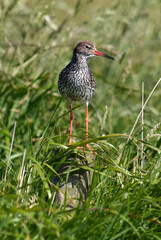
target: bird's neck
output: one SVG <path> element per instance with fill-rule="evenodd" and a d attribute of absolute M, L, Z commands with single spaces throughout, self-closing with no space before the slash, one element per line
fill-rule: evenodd
<path fill-rule="evenodd" d="M 73 54 L 73 56 L 71 62 L 75 64 L 79 67 L 84 68 L 88 68 L 88 58 L 83 55 L 79 54 Z"/>

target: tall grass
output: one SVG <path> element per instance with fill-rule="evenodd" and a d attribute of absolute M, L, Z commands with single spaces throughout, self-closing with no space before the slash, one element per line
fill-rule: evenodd
<path fill-rule="evenodd" d="M 160 166 L 161 127 L 160 80 L 161 42 L 160 17 L 161 5 L 159 0 L 153 1 L 142 0 L 136 1 L 63 1 L 39 0 L 35 1 L 15 0 L 6 1 L 2 0 L 0 11 L 0 53 L 1 57 L 0 66 L 0 169 L 1 180 L 0 223 L 0 239 L 146 239 L 161 239 L 161 204 Z M 116 61 L 112 63 L 106 59 L 96 58 L 91 60 L 89 64 L 95 76 L 97 84 L 96 92 L 89 107 L 89 143 L 97 154 L 91 165 L 85 168 L 78 164 L 74 169 L 69 168 L 66 172 L 67 176 L 73 171 L 82 171 L 89 170 L 94 173 L 88 196 L 83 205 L 69 210 L 52 204 L 54 194 L 58 187 L 51 182 L 52 178 L 59 175 L 58 170 L 72 153 L 83 155 L 83 149 L 76 149 L 77 146 L 85 146 L 85 105 L 73 105 L 74 123 L 73 137 L 75 142 L 71 147 L 67 146 L 69 138 L 69 113 L 66 102 L 58 93 L 57 84 L 59 73 L 70 60 L 73 48 L 81 40 L 88 40 L 94 42 L 99 49 L 115 56 Z M 144 82 L 144 107 L 142 101 L 143 97 L 142 82 Z M 142 120 L 140 116 L 143 111 Z"/>

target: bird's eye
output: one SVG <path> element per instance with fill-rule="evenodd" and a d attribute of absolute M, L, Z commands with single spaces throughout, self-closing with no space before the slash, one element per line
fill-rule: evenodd
<path fill-rule="evenodd" d="M 89 49 L 91 48 L 87 45 L 83 46 L 87 49 Z"/>

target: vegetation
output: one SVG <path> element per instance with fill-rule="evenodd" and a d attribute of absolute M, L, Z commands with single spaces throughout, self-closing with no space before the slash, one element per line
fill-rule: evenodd
<path fill-rule="evenodd" d="M 101 0 L 79 0 L 75 1 L 67 0 L 27 0 L 1 0 L 0 17 L 0 53 L 1 57 L 0 68 L 0 173 L 1 177 L 0 204 L 0 239 L 48 239 L 103 239 L 161 239 L 161 184 L 160 175 L 161 165 L 160 161 L 161 131 L 161 106 L 160 102 L 161 90 L 161 30 L 160 26 L 161 18 L 161 5 L 160 0 L 117 1 Z M 61 70 L 70 60 L 73 48 L 81 40 L 88 40 L 94 42 L 99 50 L 115 57 L 115 61 L 97 57 L 92 59 L 89 64 L 95 76 L 97 84 L 96 92 L 89 107 L 89 143 L 97 154 L 94 164 L 88 168 L 94 173 L 91 187 L 87 199 L 82 206 L 70 210 L 52 205 L 52 201 L 56 186 L 50 187 L 52 178 L 57 174 L 55 166 L 66 159 L 73 151 L 82 154 L 82 150 L 75 147 L 85 145 L 85 105 L 73 105 L 74 123 L 74 137 L 75 145 L 67 146 L 69 138 L 69 113 L 66 100 L 59 95 L 57 85 L 58 77 Z M 59 159 L 56 152 L 59 148 Z"/>

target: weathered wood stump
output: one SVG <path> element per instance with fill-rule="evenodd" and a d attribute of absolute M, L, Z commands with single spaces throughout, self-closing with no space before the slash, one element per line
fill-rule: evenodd
<path fill-rule="evenodd" d="M 67 209 L 70 209 L 74 207 L 81 206 L 87 196 L 91 182 L 93 174 L 93 172 L 86 169 L 85 168 L 86 166 L 90 167 L 92 166 L 96 156 L 93 152 L 89 151 L 86 151 L 82 150 L 80 155 L 80 151 L 74 150 L 76 151 L 67 156 L 64 162 L 60 165 L 58 171 L 57 169 L 58 176 L 55 176 L 52 180 L 53 184 L 58 186 L 58 190 L 55 191 L 53 202 L 54 205 L 61 206 Z M 62 160 L 60 156 L 60 161 Z"/>

